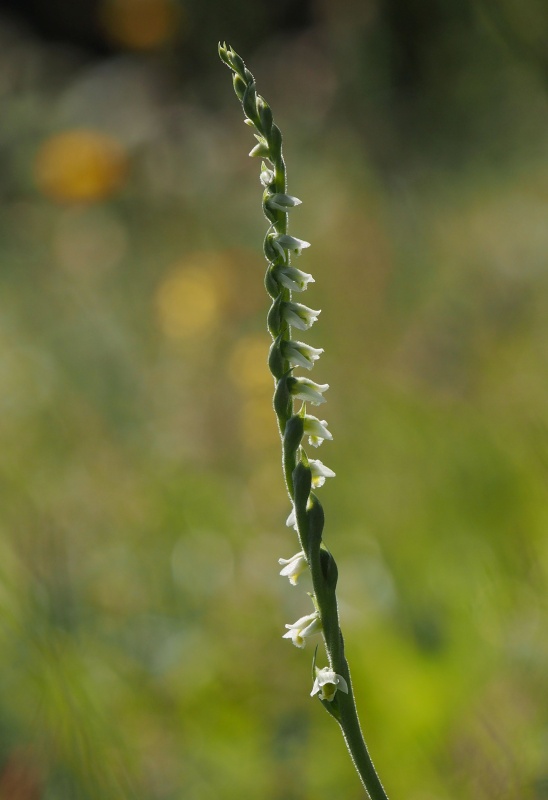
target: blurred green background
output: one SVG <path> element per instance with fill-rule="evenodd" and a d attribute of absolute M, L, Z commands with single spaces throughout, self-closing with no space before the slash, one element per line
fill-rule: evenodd
<path fill-rule="evenodd" d="M 290 190 L 304 201 L 291 217 L 292 233 L 313 243 L 297 265 L 316 276 L 304 302 L 324 312 L 306 340 L 326 350 L 312 377 L 331 383 L 325 414 L 335 438 L 318 454 L 338 475 L 321 490 L 327 519 L 325 537 L 339 564 L 341 614 L 362 722 L 375 763 L 393 800 L 537 800 L 548 797 L 547 479 L 548 345 L 548 8 L 543 0 L 423 0 L 287 0 L 275 3 L 210 0 L 11 0 L 0 10 L 0 525 L 0 800 L 242 800 L 320 800 L 364 797 L 336 725 L 309 695 L 311 646 L 303 653 L 280 639 L 286 623 L 311 610 L 305 592 L 279 577 L 277 559 L 296 550 L 282 481 L 268 370 L 258 163 L 246 158 L 253 141 L 215 47 L 224 39 L 245 57 L 284 134 Z"/>

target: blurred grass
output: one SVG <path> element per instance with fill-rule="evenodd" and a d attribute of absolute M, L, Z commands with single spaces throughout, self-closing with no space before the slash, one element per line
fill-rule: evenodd
<path fill-rule="evenodd" d="M 304 594 L 278 579 L 277 558 L 293 553 L 270 398 L 260 244 L 263 231 L 255 169 L 244 157 L 251 145 L 223 70 L 201 85 L 174 85 L 169 63 L 128 54 L 91 64 L 4 24 L 2 158 L 7 167 L 0 200 L 1 566 L 0 798 L 14 800 L 81 798 L 358 798 L 362 795 L 337 730 L 308 696 L 309 657 L 281 643 L 283 624 L 303 613 Z M 338 477 L 322 490 L 327 517 L 326 540 L 339 562 L 341 615 L 366 737 L 391 796 L 419 800 L 546 797 L 547 774 L 547 455 L 546 99 L 539 78 L 483 32 L 492 60 L 481 70 L 476 40 L 433 123 L 419 123 L 386 92 L 362 45 L 346 13 L 326 5 L 315 35 L 267 41 L 248 59 L 285 133 L 291 188 L 304 202 L 292 218 L 293 231 L 314 244 L 299 264 L 317 278 L 306 300 L 324 312 L 307 340 L 326 349 L 314 377 L 331 382 L 326 414 L 335 438 L 321 454 Z M 375 82 L 376 90 L 350 109 L 347 93 Z M 461 113 L 467 125 L 446 135 Z M 110 22 L 127 7 L 112 3 Z M 318 46 L 330 34 L 330 51 Z"/>

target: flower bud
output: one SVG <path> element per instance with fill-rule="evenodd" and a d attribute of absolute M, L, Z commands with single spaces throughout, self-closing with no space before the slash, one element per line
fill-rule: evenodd
<path fill-rule="evenodd" d="M 266 205 L 271 209 L 285 212 L 303 203 L 296 197 L 281 193 L 275 193 L 277 194 L 270 195 L 266 201 Z"/>

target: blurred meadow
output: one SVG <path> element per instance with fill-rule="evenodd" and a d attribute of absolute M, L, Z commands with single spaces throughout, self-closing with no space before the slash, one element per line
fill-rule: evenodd
<path fill-rule="evenodd" d="M 0 800 L 325 800 L 364 797 L 336 726 L 309 695 L 312 647 L 303 653 L 282 640 L 284 624 L 309 611 L 305 592 L 279 577 L 277 559 L 295 551 L 282 479 L 268 369 L 259 164 L 246 156 L 254 143 L 216 49 L 219 38 L 233 45 L 248 63 L 284 134 L 290 190 L 304 201 L 291 217 L 291 232 L 313 243 L 297 264 L 317 279 L 304 301 L 323 314 L 306 340 L 326 350 L 312 377 L 331 384 L 325 414 L 335 438 L 319 455 L 338 475 L 323 490 L 327 544 L 338 561 L 340 612 L 365 736 L 383 781 L 394 800 L 541 800 L 548 797 L 548 301 L 548 8 L 543 0 L 424 0 L 291 0 L 270 4 L 248 0 L 59 0 L 3 2 L 0 7 L 0 675 Z"/>

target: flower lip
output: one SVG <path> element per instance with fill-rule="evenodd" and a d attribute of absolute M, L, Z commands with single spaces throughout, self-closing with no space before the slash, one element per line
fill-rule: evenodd
<path fill-rule="evenodd" d="M 349 691 L 347 682 L 343 677 L 327 667 L 320 669 L 316 669 L 316 678 L 311 692 L 311 696 L 318 694 L 321 700 L 332 701 L 338 689 L 347 694 Z"/>

